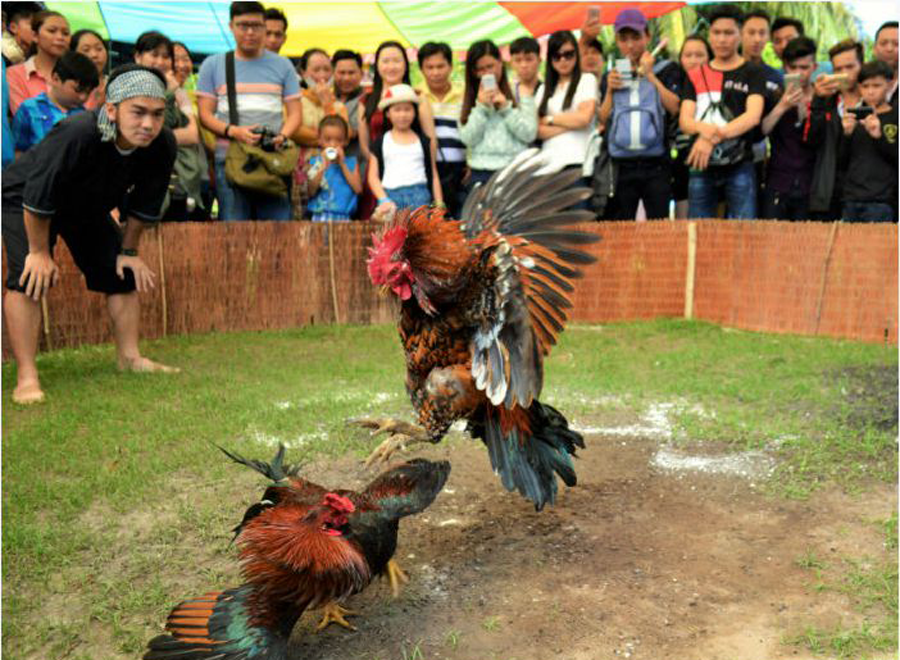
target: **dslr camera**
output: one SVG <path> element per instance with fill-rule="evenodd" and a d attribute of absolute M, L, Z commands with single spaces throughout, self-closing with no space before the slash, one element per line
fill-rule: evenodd
<path fill-rule="evenodd" d="M 267 126 L 263 125 L 252 129 L 251 132 L 260 135 L 259 147 L 265 151 L 274 152 L 277 148 L 274 141 L 278 134 Z"/>

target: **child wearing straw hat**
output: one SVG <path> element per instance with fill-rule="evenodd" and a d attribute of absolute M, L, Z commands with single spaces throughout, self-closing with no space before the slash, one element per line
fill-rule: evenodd
<path fill-rule="evenodd" d="M 414 208 L 432 203 L 444 204 L 434 156 L 431 150 L 429 140 L 422 131 L 418 119 L 419 98 L 413 88 L 405 84 L 398 84 L 389 88 L 379 103 L 379 108 L 384 112 L 387 131 L 372 145 L 368 174 L 368 182 L 377 198 L 376 215 L 381 216 L 394 210 L 410 207 Z"/>

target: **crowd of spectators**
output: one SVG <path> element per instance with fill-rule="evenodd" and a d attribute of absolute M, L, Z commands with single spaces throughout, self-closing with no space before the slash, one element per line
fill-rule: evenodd
<path fill-rule="evenodd" d="M 817 62 L 821 48 L 798 20 L 722 4 L 705 13 L 707 29 L 684 38 L 677 56 L 665 57 L 666 35 L 652 33 L 647 19 L 638 8 L 623 9 L 614 22 L 615 53 L 603 53 L 599 13 L 590 9 L 578 34 L 563 29 L 548 36 L 543 63 L 541 44 L 531 36 L 517 39 L 508 46 L 508 63 L 497 43 L 478 40 L 467 49 L 463 84 L 452 81 L 454 54 L 445 42 L 422 43 L 416 54 L 423 81 L 418 90 L 411 87 L 409 54 L 402 44 L 388 40 L 379 46 L 367 76 L 361 54 L 347 48 L 331 53 L 316 47 L 306 50 L 296 66 L 279 53 L 291 34 L 285 14 L 256 2 L 234 2 L 230 7 L 237 123 L 229 111 L 228 61 L 225 52 L 206 56 L 189 91 L 195 65 L 187 47 L 154 30 L 141 35 L 134 46 L 133 61 L 161 72 L 167 81 L 165 125 L 175 133 L 178 155 L 165 207 L 166 220 L 245 219 L 335 221 L 377 218 L 405 206 L 434 203 L 457 216 L 468 193 L 528 148 L 539 147 L 552 167 L 578 169 L 594 196 L 581 204 L 605 220 L 724 217 L 742 219 L 897 221 L 898 146 L 897 142 L 898 22 L 885 22 L 875 36 L 871 61 L 865 62 L 863 45 L 849 38 L 828 46 L 828 63 Z M 71 33 L 66 16 L 31 2 L 4 4 L 4 162 L 38 144 L 56 123 L 75 113 L 103 108 L 110 57 L 108 44 L 92 29 Z M 260 125 L 268 129 L 276 150 L 295 143 L 299 154 L 286 196 L 272 196 L 234 184 L 225 171 L 229 144 L 261 145 Z M 773 68 L 762 59 L 769 42 L 783 67 Z"/>

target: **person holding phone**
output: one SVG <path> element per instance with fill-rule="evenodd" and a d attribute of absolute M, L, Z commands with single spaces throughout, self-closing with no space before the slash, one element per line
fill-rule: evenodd
<path fill-rule="evenodd" d="M 864 60 L 862 44 L 852 39 L 846 39 L 834 45 L 828 52 L 834 73 L 818 75 L 813 82 L 814 92 L 807 124 L 804 128 L 804 141 L 816 149 L 816 161 L 813 169 L 810 193 L 810 212 L 813 219 L 824 221 L 834 221 L 842 216 L 841 200 L 845 172 L 838 164 L 838 150 L 843 130 L 842 119 L 847 109 L 860 106 L 861 100 L 857 79 Z"/>
<path fill-rule="evenodd" d="M 862 65 L 858 78 L 864 106 L 849 109 L 842 117 L 843 134 L 838 157 L 846 172 L 842 197 L 842 219 L 846 222 L 897 222 L 898 141 L 898 110 L 888 102 L 894 73 L 889 65 L 877 59 Z"/>
<path fill-rule="evenodd" d="M 537 138 L 537 116 L 535 100 L 531 88 L 520 86 L 520 100 L 516 100 L 508 80 L 499 49 L 494 43 L 483 39 L 472 44 L 467 52 L 465 90 L 460 119 L 460 138 L 468 148 L 467 164 L 471 170 L 467 186 L 469 192 L 479 183 L 485 183 L 494 172 L 506 166 Z"/>
<path fill-rule="evenodd" d="M 816 68 L 816 43 L 808 37 L 799 37 L 791 41 L 781 54 L 785 65 L 785 89 L 772 110 L 764 118 L 761 125 L 763 135 L 769 137 L 771 149 L 766 172 L 766 187 L 763 193 L 761 217 L 769 219 L 792 220 L 809 220 L 809 194 L 816 153 L 814 148 L 803 140 L 803 131 L 813 94 L 811 78 Z"/>

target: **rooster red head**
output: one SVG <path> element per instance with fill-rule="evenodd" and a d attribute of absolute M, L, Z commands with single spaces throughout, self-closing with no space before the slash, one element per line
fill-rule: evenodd
<path fill-rule="evenodd" d="M 337 536 L 343 535 L 341 529 L 347 524 L 348 520 L 347 514 L 355 512 L 355 506 L 347 497 L 341 496 L 334 493 L 327 493 L 320 505 L 326 509 L 321 519 L 323 531 L 328 535 Z"/>
<path fill-rule="evenodd" d="M 395 226 L 385 230 L 380 236 L 373 234 L 373 247 L 369 248 L 369 257 L 367 264 L 370 278 L 374 285 L 389 288 L 403 300 L 407 300 L 413 295 L 412 286 L 414 279 L 411 266 L 403 256 L 403 249 L 407 236 L 407 229 L 402 226 Z"/>

